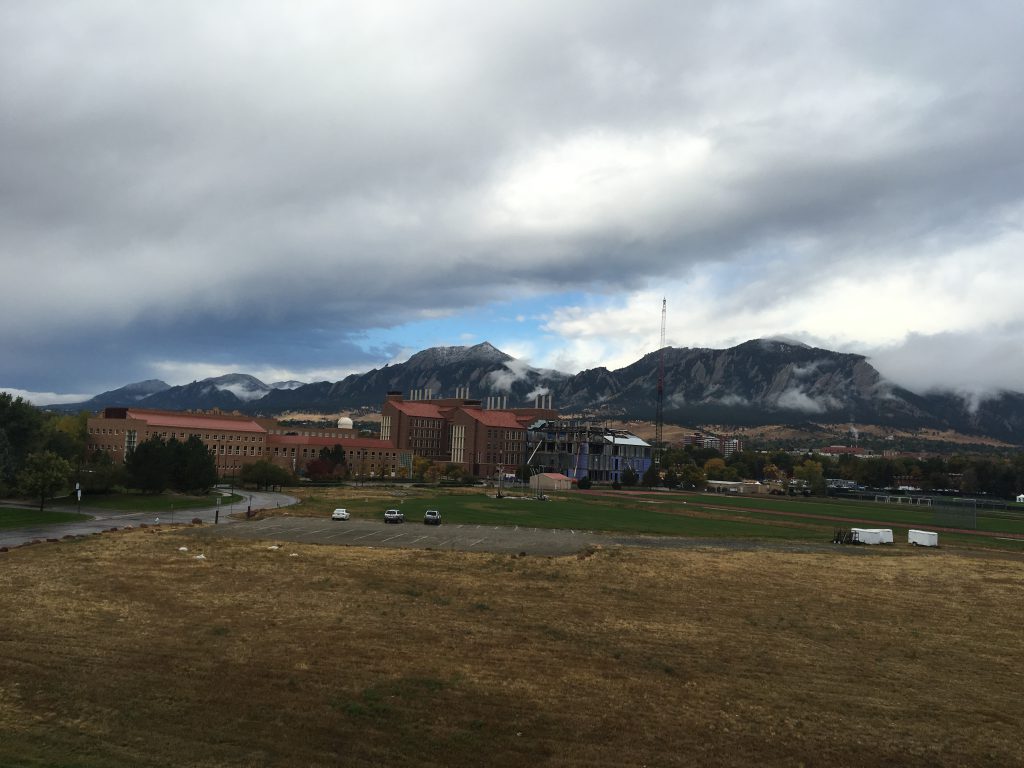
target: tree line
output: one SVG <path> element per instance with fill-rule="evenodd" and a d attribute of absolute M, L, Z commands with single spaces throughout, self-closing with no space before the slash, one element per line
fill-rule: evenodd
<path fill-rule="evenodd" d="M 105 451 L 88 451 L 88 413 L 61 415 L 41 410 L 22 398 L 0 391 L 0 497 L 18 495 L 39 500 L 41 510 L 47 499 L 72 492 L 77 485 L 85 494 L 101 494 L 130 488 L 150 493 L 159 493 L 169 488 L 184 493 L 204 493 L 218 481 L 215 460 L 199 438 L 161 440 L 157 435 L 138 445 L 123 463 L 116 461 Z"/>
<path fill-rule="evenodd" d="M 709 480 L 802 481 L 816 493 L 824 493 L 826 478 L 845 480 L 867 488 L 889 489 L 907 485 L 925 492 L 987 495 L 1002 499 L 1012 499 L 1024 490 L 1024 452 L 1001 456 L 954 455 L 946 457 L 860 457 L 850 454 L 835 456 L 812 453 L 797 455 L 781 450 L 764 453 L 748 450 L 737 452 L 725 457 L 716 449 L 687 447 L 665 449 L 662 458 L 662 476 L 653 484 L 665 484 L 674 487 L 703 488 Z M 642 484 L 648 485 L 646 474 Z"/>

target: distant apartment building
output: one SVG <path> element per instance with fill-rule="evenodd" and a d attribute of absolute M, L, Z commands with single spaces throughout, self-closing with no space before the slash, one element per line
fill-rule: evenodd
<path fill-rule="evenodd" d="M 687 435 L 683 435 L 680 441 L 683 447 L 690 446 L 701 448 L 708 448 L 716 450 L 726 457 L 743 450 L 743 446 L 742 441 L 734 437 L 723 437 L 706 434 L 698 431 Z"/>

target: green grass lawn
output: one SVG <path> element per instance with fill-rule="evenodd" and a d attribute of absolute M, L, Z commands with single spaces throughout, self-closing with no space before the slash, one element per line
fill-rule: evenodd
<path fill-rule="evenodd" d="M 500 499 L 483 494 L 448 494 L 427 491 L 408 495 L 392 501 L 348 499 L 335 501 L 337 506 L 346 506 L 354 516 L 376 519 L 381 517 L 386 506 L 402 509 L 408 523 L 421 523 L 425 509 L 440 509 L 445 525 L 461 524 L 500 525 L 594 530 L 621 533 L 736 538 L 758 537 L 820 540 L 831 537 L 833 526 L 815 521 L 736 515 L 726 520 L 722 515 L 705 513 L 698 506 L 690 507 L 678 500 L 650 500 L 628 495 L 617 496 L 612 498 L 571 494 L 554 496 L 547 502 L 510 495 Z M 315 505 L 328 515 L 332 503 Z"/>
<path fill-rule="evenodd" d="M 42 525 L 66 523 L 89 519 L 88 515 L 80 514 L 73 512 L 48 510 L 41 512 L 31 509 L 0 507 L 0 529 L 28 527 Z"/>
<path fill-rule="evenodd" d="M 346 506 L 356 517 L 380 518 L 385 507 L 400 507 L 409 523 L 421 522 L 425 509 L 440 509 L 445 524 L 513 525 L 659 535 L 675 535 L 714 538 L 758 538 L 830 541 L 836 528 L 863 527 L 892 527 L 896 541 L 906 542 L 907 528 L 959 527 L 953 521 L 938 523 L 931 510 L 848 500 L 784 499 L 675 493 L 553 494 L 549 502 L 509 495 L 499 499 L 487 494 L 461 494 L 424 490 L 396 496 L 394 500 L 349 498 L 307 503 L 302 506 L 326 515 L 333 506 Z M 1024 541 L 1002 540 L 968 534 L 941 533 L 942 543 L 1024 551 Z M 1024 533 L 1024 518 L 1014 515 L 991 516 L 978 513 L 978 531 Z M 816 519 L 813 514 L 841 520 Z"/>

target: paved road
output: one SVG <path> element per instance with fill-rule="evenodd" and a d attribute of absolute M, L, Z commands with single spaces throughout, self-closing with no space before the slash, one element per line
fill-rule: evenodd
<path fill-rule="evenodd" d="M 136 526 L 142 523 L 150 525 L 188 522 L 197 517 L 205 523 L 213 523 L 219 517 L 220 528 L 240 521 L 230 517 L 231 513 L 244 513 L 249 505 L 254 509 L 269 509 L 283 507 L 297 503 L 298 499 L 281 493 L 254 492 L 246 494 L 245 501 L 219 507 L 213 507 L 198 509 L 179 510 L 172 513 L 128 512 L 83 508 L 82 513 L 92 515 L 91 519 L 78 522 L 0 530 L 0 546 L 13 547 L 35 540 L 58 539 L 68 536 L 87 535 L 117 527 Z M 25 505 L 4 503 L 3 506 L 23 506 Z"/>

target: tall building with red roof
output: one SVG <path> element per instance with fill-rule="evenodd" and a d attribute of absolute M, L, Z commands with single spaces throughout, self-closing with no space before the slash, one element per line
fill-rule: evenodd
<path fill-rule="evenodd" d="M 390 392 L 382 408 L 381 438 L 433 462 L 459 465 L 468 476 L 493 477 L 500 473 L 514 473 L 527 459 L 526 427 L 540 415 L 552 418 L 556 412 L 551 409 L 526 408 L 493 410 L 483 408 L 481 401 L 467 398 L 454 398 L 423 400 L 405 400 L 400 392 Z"/>

